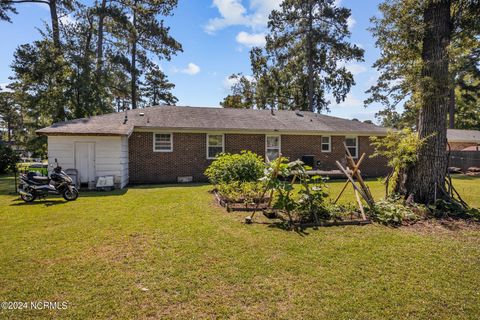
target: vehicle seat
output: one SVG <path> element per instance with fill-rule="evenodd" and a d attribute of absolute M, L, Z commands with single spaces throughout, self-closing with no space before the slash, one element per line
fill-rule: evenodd
<path fill-rule="evenodd" d="M 50 179 L 48 177 L 44 176 L 34 176 L 33 175 L 32 180 L 35 180 L 41 182 L 46 182 Z"/>
<path fill-rule="evenodd" d="M 32 171 L 27 173 L 27 178 L 33 182 L 44 183 L 48 182 L 49 180 L 49 178 L 45 176 L 40 175 L 38 172 Z"/>

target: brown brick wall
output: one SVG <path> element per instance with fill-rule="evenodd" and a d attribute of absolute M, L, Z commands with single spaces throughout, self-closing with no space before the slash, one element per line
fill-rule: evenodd
<path fill-rule="evenodd" d="M 176 182 L 178 176 L 193 176 L 194 181 L 207 181 L 203 173 L 212 160 L 206 160 L 206 133 L 173 133 L 173 152 L 153 152 L 153 133 L 147 132 L 134 132 L 129 139 L 129 169 L 130 183 L 136 184 L 143 183 L 159 183 Z M 292 160 L 298 159 L 305 155 L 313 155 L 320 165 L 315 169 L 328 170 L 337 169 L 334 161 L 338 160 L 345 165 L 343 144 L 344 136 L 332 136 L 331 152 L 323 153 L 320 149 L 321 137 L 309 135 L 281 135 L 281 148 L 282 154 Z M 246 149 L 250 150 L 262 156 L 265 156 L 265 134 L 225 134 L 225 152 L 236 153 Z M 362 165 L 362 172 L 367 176 L 374 176 L 385 175 L 388 171 L 385 160 L 379 158 L 371 159 L 367 157 Z M 373 150 L 367 137 L 359 137 L 359 154 L 366 152 L 368 156 Z"/>
<path fill-rule="evenodd" d="M 265 156 L 265 135 L 259 134 L 225 134 L 225 152 L 232 153 L 239 153 L 243 150 L 247 149 L 263 157 Z"/>

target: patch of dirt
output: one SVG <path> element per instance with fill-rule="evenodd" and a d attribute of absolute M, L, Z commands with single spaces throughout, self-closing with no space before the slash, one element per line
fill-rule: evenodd
<path fill-rule="evenodd" d="M 415 223 L 408 225 L 403 226 L 400 228 L 407 230 L 427 234 L 454 235 L 459 235 L 470 232 L 479 232 L 480 237 L 480 223 L 475 221 L 458 219 L 427 219 L 425 220 L 421 220 Z"/>
<path fill-rule="evenodd" d="M 123 263 L 125 264 L 129 261 L 145 257 L 147 249 L 149 248 L 149 238 L 145 235 L 137 233 L 133 233 L 125 236 L 119 241 L 105 243 L 89 248 L 89 252 L 86 254 L 111 262 Z"/>

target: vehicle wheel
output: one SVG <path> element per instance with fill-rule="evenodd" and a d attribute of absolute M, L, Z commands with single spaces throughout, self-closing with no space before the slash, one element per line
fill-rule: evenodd
<path fill-rule="evenodd" d="M 28 203 L 33 202 L 36 198 L 36 193 L 34 191 L 30 190 L 29 190 L 25 192 L 28 192 L 32 195 L 30 196 L 22 194 L 20 196 L 22 200 Z"/>
<path fill-rule="evenodd" d="M 79 195 L 79 194 L 78 190 L 74 187 L 73 186 L 71 192 L 68 188 L 64 191 L 62 195 L 65 200 L 69 201 L 73 201 L 77 199 Z"/>

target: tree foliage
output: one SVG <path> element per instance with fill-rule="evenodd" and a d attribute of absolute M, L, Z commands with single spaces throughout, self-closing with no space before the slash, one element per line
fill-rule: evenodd
<path fill-rule="evenodd" d="M 225 107 L 296 109 L 315 111 L 327 110 L 332 99 L 338 103 L 344 100 L 354 82 L 353 76 L 346 67 L 346 62 L 363 60 L 363 50 L 347 41 L 350 35 L 348 28 L 349 9 L 336 7 L 333 0 L 286 0 L 282 2 L 280 10 L 274 10 L 269 18 L 265 49 L 253 48 L 250 53 L 250 58 L 252 73 L 252 78 L 236 74 L 231 77 L 237 80 L 233 88 L 232 95 L 227 96 L 221 104 Z"/>
<path fill-rule="evenodd" d="M 398 193 L 406 191 L 403 185 L 405 170 L 412 165 L 418 160 L 418 152 L 425 139 L 420 139 L 417 134 L 417 133 L 407 128 L 399 131 L 389 131 L 386 137 L 371 137 L 370 140 L 375 149 L 374 154 L 370 157 L 383 157 L 387 159 L 388 165 L 392 170 L 386 182 L 388 191 L 389 186 L 393 186 L 390 191 Z"/>
<path fill-rule="evenodd" d="M 379 10 L 382 15 L 371 19 L 373 25 L 370 29 L 376 40 L 376 46 L 381 49 L 381 55 L 373 65 L 380 73 L 377 82 L 366 92 L 371 95 L 365 101 L 366 106 L 375 102 L 383 104 L 384 109 L 377 114 L 383 125 L 396 128 L 415 127 L 421 106 L 420 95 L 422 77 L 421 73 L 423 64 L 422 57 L 423 40 L 425 33 L 425 22 L 423 18 L 423 12 L 429 1 L 409 0 L 386 0 L 379 5 Z M 450 8 L 452 31 L 449 49 L 450 81 L 450 96 L 449 106 L 451 110 L 450 117 L 454 118 L 452 112 L 456 110 L 455 128 L 475 128 L 471 120 L 476 123 L 480 122 L 479 112 L 480 106 L 480 100 L 478 95 L 480 80 L 480 71 L 478 63 L 480 56 L 480 16 L 478 8 L 480 4 L 477 0 L 452 1 Z"/>
<path fill-rule="evenodd" d="M 3 174 L 9 172 L 14 171 L 16 165 L 19 160 L 19 157 L 17 153 L 8 145 L 1 143 L 0 144 L 0 174 Z"/>
<path fill-rule="evenodd" d="M 51 17 L 50 23 L 46 23 L 41 31 L 42 39 L 21 45 L 16 49 L 11 66 L 13 73 L 9 87 L 9 92 L 1 92 L 1 103 L 0 114 L 10 138 L 17 144 L 38 155 L 45 155 L 45 138 L 35 136 L 35 130 L 59 121 L 90 116 L 137 107 L 138 101 L 143 106 L 160 103 L 174 104 L 177 100 L 171 92 L 174 86 L 155 64 L 154 60 L 170 59 L 172 55 L 181 51 L 181 46 L 170 34 L 163 17 L 171 15 L 177 0 L 104 0 L 86 4 L 71 0 L 1 0 L 0 5 L 0 19 L 9 22 L 11 15 L 17 13 L 17 7 L 27 2 L 43 3 L 49 6 Z"/>
<path fill-rule="evenodd" d="M 141 90 L 143 98 L 146 99 L 146 105 L 154 106 L 160 104 L 174 105 L 178 100 L 170 91 L 176 86 L 172 83 L 168 82 L 167 76 L 165 74 L 157 65 L 153 64 L 148 70 L 145 75 Z"/>

